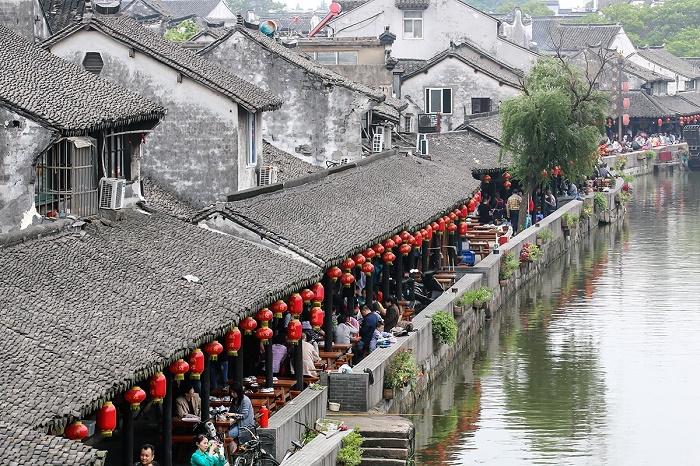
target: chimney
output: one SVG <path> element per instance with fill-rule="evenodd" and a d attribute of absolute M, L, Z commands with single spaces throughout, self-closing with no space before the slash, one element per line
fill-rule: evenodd
<path fill-rule="evenodd" d="M 106 15 L 112 15 L 118 13 L 120 9 L 121 4 L 121 0 L 93 0 L 93 9 L 95 13 Z M 86 10 L 87 8 L 87 1 L 86 3 Z"/>

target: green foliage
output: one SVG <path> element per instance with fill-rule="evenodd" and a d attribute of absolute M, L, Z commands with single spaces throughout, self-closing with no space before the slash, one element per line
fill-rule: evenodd
<path fill-rule="evenodd" d="M 593 197 L 593 201 L 595 210 L 597 212 L 601 212 L 607 210 L 608 206 L 608 202 L 606 197 L 603 193 L 599 192 L 596 192 Z"/>
<path fill-rule="evenodd" d="M 520 7 L 524 14 L 532 16 L 553 16 L 555 13 L 542 2 L 538 0 L 527 0 L 524 2 L 520 2 L 516 0 L 509 0 L 500 4 L 496 9 L 496 13 L 507 13 L 511 11 L 516 7 Z"/>
<path fill-rule="evenodd" d="M 348 466 L 360 466 L 363 452 L 361 447 L 364 440 L 357 428 L 342 439 L 342 446 L 337 457 L 337 464 Z"/>
<path fill-rule="evenodd" d="M 571 229 L 575 227 L 579 220 L 579 217 L 575 215 L 571 214 L 567 212 L 568 213 L 564 213 L 561 217 L 561 223 L 562 227 L 567 229 Z"/>
<path fill-rule="evenodd" d="M 700 0 L 667 0 L 663 4 L 651 6 L 647 5 L 637 6 L 624 3 L 610 6 L 602 10 L 602 14 L 594 14 L 583 17 L 580 22 L 589 23 L 620 23 L 634 44 L 638 46 L 655 45 L 665 45 L 668 50 L 678 56 L 700 56 Z"/>
<path fill-rule="evenodd" d="M 591 217 L 593 213 L 593 207 L 592 203 L 588 202 L 585 202 L 581 212 L 580 218 L 583 219 L 587 219 Z"/>
<path fill-rule="evenodd" d="M 165 39 L 175 42 L 184 42 L 190 39 L 199 32 L 199 27 L 194 21 L 190 20 L 184 20 L 176 25 L 176 26 L 167 30 L 164 35 Z"/>
<path fill-rule="evenodd" d="M 627 157 L 624 155 L 619 155 L 616 159 L 615 163 L 613 167 L 614 170 L 620 172 L 625 168 L 627 161 Z"/>
<path fill-rule="evenodd" d="M 597 158 L 597 144 L 601 136 L 601 125 L 607 113 L 609 102 L 607 96 L 593 89 L 575 67 L 563 64 L 550 57 L 541 57 L 525 80 L 525 92 L 519 96 L 504 102 L 502 110 L 502 153 L 512 153 L 514 162 L 513 169 L 515 177 L 522 181 L 524 189 L 528 191 L 548 183 L 547 177 L 542 175 L 545 170 L 549 173 L 553 166 L 562 166 L 571 181 L 581 180 L 591 173 Z"/>
<path fill-rule="evenodd" d="M 616 203 L 621 205 L 625 205 L 629 202 L 631 198 L 631 194 L 629 192 L 621 191 L 617 193 L 616 192 L 615 199 Z"/>
<path fill-rule="evenodd" d="M 648 160 L 654 159 L 656 156 L 656 152 L 652 150 L 647 150 L 646 152 L 645 150 L 645 155 Z"/>
<path fill-rule="evenodd" d="M 543 253 L 541 249 L 535 244 L 531 243 L 524 243 L 522 248 L 520 252 L 520 262 L 537 262 L 542 257 Z"/>
<path fill-rule="evenodd" d="M 541 230 L 537 233 L 537 238 L 539 239 L 544 243 L 545 243 L 552 240 L 554 236 L 552 231 L 550 229 L 546 228 Z"/>
<path fill-rule="evenodd" d="M 309 429 L 304 434 L 301 440 L 302 441 L 302 445 L 305 445 L 312 441 L 318 434 L 315 430 Z"/>
<path fill-rule="evenodd" d="M 228 7 L 235 13 L 242 13 L 245 17 L 245 13 L 250 10 L 254 11 L 257 16 L 264 16 L 271 12 L 284 10 L 286 3 L 273 0 L 225 0 Z M 327 6 L 326 8 L 322 8 L 322 10 L 327 10 Z"/>
<path fill-rule="evenodd" d="M 432 329 L 433 337 L 440 343 L 452 345 L 456 342 L 457 336 L 457 331 L 458 331 L 456 322 L 452 314 L 443 311 L 439 311 L 432 315 L 431 319 L 432 323 Z"/>
<path fill-rule="evenodd" d="M 512 277 L 514 272 L 518 269 L 519 265 L 519 261 L 511 251 L 507 253 L 503 254 L 501 261 L 499 272 L 499 280 L 506 280 Z"/>
<path fill-rule="evenodd" d="M 493 292 L 490 288 L 486 287 L 481 287 L 476 289 L 470 290 L 466 292 L 461 296 L 460 301 L 461 305 L 466 306 L 472 306 L 479 307 L 485 303 L 490 302 L 493 298 Z"/>
<path fill-rule="evenodd" d="M 623 181 L 627 183 L 629 183 L 633 181 L 634 180 L 634 176 L 629 174 L 623 174 L 622 177 Z"/>
<path fill-rule="evenodd" d="M 413 389 L 417 380 L 418 370 L 414 356 L 409 350 L 401 350 L 396 353 L 394 357 L 388 365 L 385 371 L 384 378 L 384 388 L 389 388 L 393 389 L 402 388 L 408 385 Z"/>

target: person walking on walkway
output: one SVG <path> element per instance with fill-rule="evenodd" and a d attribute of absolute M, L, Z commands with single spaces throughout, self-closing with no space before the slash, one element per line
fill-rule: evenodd
<path fill-rule="evenodd" d="M 508 199 L 506 205 L 506 209 L 508 217 L 510 220 L 513 230 L 513 234 L 516 234 L 518 229 L 519 213 L 520 206 L 522 202 L 522 198 L 518 191 L 514 191 L 512 195 Z"/>

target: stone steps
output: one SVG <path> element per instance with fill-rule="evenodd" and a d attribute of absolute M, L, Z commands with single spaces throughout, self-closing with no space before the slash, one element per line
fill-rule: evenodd
<path fill-rule="evenodd" d="M 374 458 L 393 459 L 397 459 L 402 460 L 405 462 L 408 457 L 408 450 L 404 448 L 387 448 L 383 447 L 379 448 L 375 447 L 365 448 L 363 443 L 363 459 Z"/>
<path fill-rule="evenodd" d="M 365 437 L 362 446 L 364 448 L 395 448 L 408 449 L 410 446 L 410 442 L 408 438 L 391 438 L 369 437 Z"/>
<path fill-rule="evenodd" d="M 363 458 L 360 466 L 406 466 L 406 460 L 391 459 L 383 458 Z"/>

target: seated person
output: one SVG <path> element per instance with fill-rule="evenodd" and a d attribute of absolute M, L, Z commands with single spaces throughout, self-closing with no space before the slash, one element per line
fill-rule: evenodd
<path fill-rule="evenodd" d="M 338 324 L 335 329 L 335 337 L 334 339 L 336 344 L 341 344 L 348 345 L 355 342 L 357 339 L 358 330 L 350 324 L 350 316 L 338 316 Z"/>
<path fill-rule="evenodd" d="M 280 333 L 274 337 L 271 349 L 272 353 L 272 364 L 273 374 L 279 374 L 282 364 L 286 357 L 288 352 L 287 348 L 285 344 L 284 336 Z"/>
<path fill-rule="evenodd" d="M 154 460 L 155 456 L 154 446 L 150 444 L 146 443 L 141 446 L 139 456 L 139 461 L 134 464 L 134 466 L 159 466 L 158 462 Z"/>
<path fill-rule="evenodd" d="M 195 444 L 197 448 L 191 457 L 190 464 L 192 466 L 224 466 L 226 459 L 219 444 L 215 441 L 210 442 L 206 436 L 202 434 L 195 436 Z"/>
<path fill-rule="evenodd" d="M 312 345 L 313 338 L 312 334 L 305 331 L 301 342 L 303 366 L 303 376 L 319 377 L 316 371 L 315 362 L 320 362 L 321 360 L 316 346 Z M 295 369 L 292 364 L 292 373 L 295 373 Z"/>
<path fill-rule="evenodd" d="M 243 387 L 239 384 L 233 384 L 230 389 L 231 404 L 229 408 L 229 413 L 237 414 L 239 418 L 238 422 L 233 425 L 229 431 L 229 436 L 234 439 L 233 451 L 237 449 L 237 445 L 249 441 L 252 437 L 250 433 L 246 428 L 252 429 L 255 425 L 254 411 L 251 400 L 245 395 Z"/>
<path fill-rule="evenodd" d="M 194 388 L 189 381 L 181 383 L 181 395 L 176 398 L 176 417 L 180 419 L 187 415 L 193 415 L 199 417 L 201 420 L 201 399 L 198 393 L 195 392 Z"/>
<path fill-rule="evenodd" d="M 370 352 L 374 351 L 377 347 L 378 340 L 383 337 L 384 327 L 384 323 L 381 321 L 379 321 L 376 326 L 371 338 L 370 343 Z"/>

